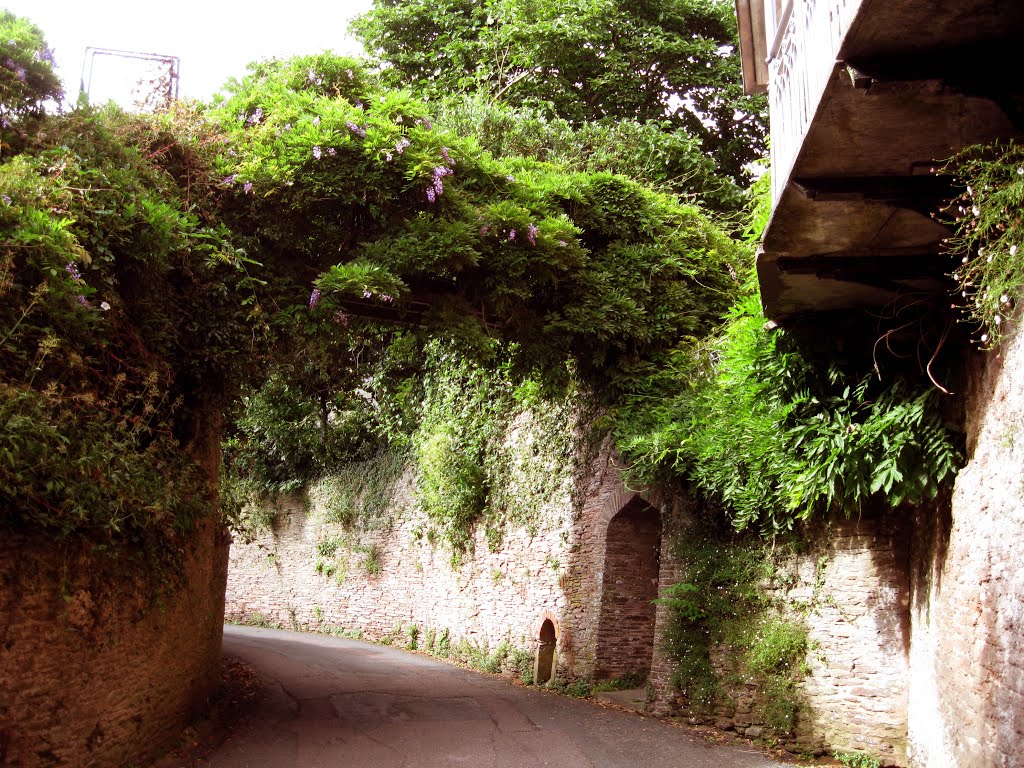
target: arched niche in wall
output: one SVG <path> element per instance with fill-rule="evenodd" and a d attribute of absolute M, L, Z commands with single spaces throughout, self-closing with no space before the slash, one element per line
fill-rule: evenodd
<path fill-rule="evenodd" d="M 608 523 L 594 679 L 618 679 L 633 675 L 639 683 L 646 680 L 650 672 L 655 641 L 656 606 L 652 602 L 658 595 L 662 525 L 660 512 L 640 496 L 635 495 L 628 499 Z"/>
<path fill-rule="evenodd" d="M 536 685 L 543 685 L 550 681 L 554 676 L 557 664 L 557 655 L 556 651 L 558 635 L 557 621 L 549 611 L 544 611 L 537 635 L 537 650 L 534 668 L 534 680 Z"/>

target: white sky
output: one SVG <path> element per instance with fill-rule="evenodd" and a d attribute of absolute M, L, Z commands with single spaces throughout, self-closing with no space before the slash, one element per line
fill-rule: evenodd
<path fill-rule="evenodd" d="M 180 86 L 182 98 L 208 98 L 231 76 L 242 77 L 248 62 L 264 58 L 313 53 L 327 49 L 346 54 L 357 54 L 362 48 L 346 34 L 350 18 L 371 8 L 372 0 L 292 0 L 272 3 L 265 0 L 173 0 L 167 4 L 142 0 L 0 0 L 0 7 L 27 18 L 41 28 L 54 53 L 70 102 L 76 100 L 86 46 L 120 49 L 181 57 Z M 93 76 L 93 102 L 111 97 L 123 102 L 126 96 L 119 93 L 113 60 L 98 59 Z"/>

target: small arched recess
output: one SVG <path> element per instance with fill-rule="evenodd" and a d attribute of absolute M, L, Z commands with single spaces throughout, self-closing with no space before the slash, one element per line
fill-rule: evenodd
<path fill-rule="evenodd" d="M 656 605 L 652 602 L 658 596 L 662 526 L 660 512 L 639 496 L 632 496 L 608 523 L 594 678 L 599 680 L 632 677 L 639 683 L 645 681 L 650 673 L 655 641 Z"/>
<path fill-rule="evenodd" d="M 537 642 L 538 646 L 534 671 L 534 680 L 537 685 L 543 685 L 549 682 L 554 676 L 557 660 L 556 655 L 557 633 L 555 625 L 551 618 L 545 618 L 541 625 Z"/>

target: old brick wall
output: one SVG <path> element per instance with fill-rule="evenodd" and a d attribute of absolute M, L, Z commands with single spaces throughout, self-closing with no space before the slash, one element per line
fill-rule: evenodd
<path fill-rule="evenodd" d="M 806 624 L 810 649 L 807 659 L 809 673 L 799 688 L 796 733 L 785 744 L 794 750 L 865 752 L 897 765 L 906 763 L 909 619 L 909 564 L 908 525 L 898 516 L 868 516 L 816 525 L 804 533 L 811 545 L 803 552 L 776 562 L 777 584 L 763 586 L 774 593 L 793 618 Z M 714 647 L 710 656 L 721 686 L 713 710 L 691 720 L 755 738 L 765 735 L 765 698 L 754 679 L 744 673 L 732 648 Z M 686 535 L 687 527 L 704 512 L 697 500 L 679 495 L 666 516 L 659 591 L 684 579 L 685 570 L 671 547 L 673 538 Z M 664 647 L 657 644 L 652 671 L 652 710 L 659 714 L 687 714 L 686 701 L 671 683 L 676 666 Z M 660 605 L 657 616 L 659 638 L 670 620 L 668 607 Z"/>
<path fill-rule="evenodd" d="M 72 766 L 79 768 L 122 768 L 140 763 L 179 736 L 182 727 L 218 684 L 228 540 L 220 527 L 205 522 L 187 547 L 183 586 L 154 605 L 147 581 L 151 576 L 145 564 L 127 558 L 109 559 L 35 535 L 5 533 L 0 545 L 0 764 L 25 768 Z"/>
<path fill-rule="evenodd" d="M 661 513 L 637 497 L 613 517 L 607 529 L 606 555 L 604 565 L 604 590 L 598 627 L 597 654 L 594 676 L 599 679 L 614 679 L 632 675 L 645 680 L 650 672 L 655 636 L 655 605 L 652 601 L 657 598 L 661 541 Z"/>
<path fill-rule="evenodd" d="M 501 547 L 491 552 L 483 532 L 477 530 L 472 551 L 453 566 L 448 550 L 423 536 L 425 521 L 412 507 L 410 477 L 404 477 L 394 495 L 395 521 L 388 530 L 352 532 L 328 521 L 316 498 L 294 498 L 283 505 L 274 529 L 250 544 L 237 543 L 232 547 L 227 592 L 227 617 L 235 621 L 265 620 L 280 626 L 358 630 L 371 638 L 406 636 L 414 624 L 420 632 L 449 630 L 453 643 L 460 639 L 493 649 L 504 640 L 521 649 L 534 650 L 544 618 L 552 617 L 558 632 L 557 667 L 562 677 L 591 677 L 595 670 L 605 572 L 607 534 L 610 522 L 637 495 L 624 489 L 607 442 L 593 460 L 581 508 L 575 511 L 566 499 L 545 509 L 542 521 L 506 531 Z M 653 621 L 644 639 L 626 622 L 617 634 L 613 624 L 606 624 L 605 644 L 619 645 L 618 638 L 636 644 L 648 667 L 654 632 Z M 325 569 L 317 550 L 320 541 L 346 539 Z M 366 567 L 372 551 L 380 574 Z"/>
<path fill-rule="evenodd" d="M 798 586 L 786 596 L 792 601 L 808 601 L 813 607 L 807 617 L 811 650 L 807 658 L 810 672 L 802 691 L 806 705 L 797 728 L 802 742 L 847 752 L 865 752 L 897 765 L 906 764 L 909 626 L 909 528 L 904 517 L 894 514 L 838 521 L 811 535 L 817 543 L 812 552 L 797 563 Z"/>
<path fill-rule="evenodd" d="M 909 749 L 913 766 L 974 768 L 1024 765 L 1024 445 L 1024 334 L 1016 333 L 1000 349 L 976 358 L 967 396 L 968 463 L 956 479 L 950 518 L 926 509 L 921 515 L 916 543 L 910 659 L 912 681 L 909 698 Z"/>
<path fill-rule="evenodd" d="M 809 674 L 800 686 L 797 737 L 791 747 L 871 753 L 897 766 L 1020 765 L 1024 692 L 1020 623 L 1024 614 L 1024 561 L 1017 544 L 1024 539 L 1021 470 L 1024 453 L 1024 352 L 1018 339 L 1007 348 L 1003 359 L 975 378 L 970 419 L 971 461 L 958 480 L 951 510 L 941 501 L 917 511 L 861 515 L 808 529 L 809 548 L 781 565 L 790 573 L 780 594 L 810 632 Z M 606 443 L 591 465 L 584 503 L 576 513 L 564 502 L 553 503 L 537 525 L 507 532 L 502 546 L 493 553 L 479 531 L 474 552 L 453 568 L 446 549 L 430 545 L 410 502 L 409 477 L 395 504 L 405 507 L 391 530 L 365 532 L 347 556 L 345 580 L 316 573 L 316 543 L 333 532 L 315 506 L 290 505 L 276 530 L 253 544 L 233 548 L 227 600 L 229 616 L 240 621 L 260 613 L 277 624 L 314 627 L 328 623 L 380 637 L 415 624 L 493 647 L 505 639 L 525 649 L 533 648 L 545 616 L 556 624 L 558 675 L 587 677 L 613 675 L 635 670 L 604 665 L 649 616 L 639 617 L 619 638 L 604 635 L 612 626 L 628 627 L 615 617 L 614 598 L 621 571 L 615 561 L 629 558 L 628 548 L 617 549 L 628 519 L 615 516 L 638 505 L 638 495 L 623 487 L 611 447 Z M 658 589 L 678 582 L 683 574 L 670 546 L 673 536 L 685 535 L 685 520 L 703 514 L 697 501 L 683 494 L 643 499 L 662 516 Z M 655 636 L 635 644 L 636 656 L 651 654 L 652 709 L 660 713 L 679 713 L 680 700 L 671 683 L 675 664 L 658 641 L 668 619 L 667 607 L 654 608 Z M 757 684 L 739 679 L 707 721 L 755 738 L 763 733 Z M 726 648 L 714 649 L 714 664 L 727 680 L 737 667 Z M 375 546 L 382 573 L 370 575 L 362 563 Z M 654 547 L 654 534 L 633 532 L 645 549 Z"/>

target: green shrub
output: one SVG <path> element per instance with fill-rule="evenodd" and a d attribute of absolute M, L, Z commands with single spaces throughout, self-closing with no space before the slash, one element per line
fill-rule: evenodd
<path fill-rule="evenodd" d="M 836 760 L 849 768 L 881 768 L 883 761 L 864 753 L 852 753 L 836 752 L 832 754 Z"/>

